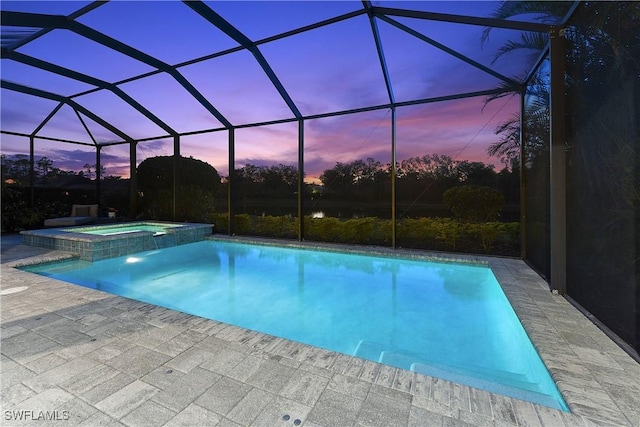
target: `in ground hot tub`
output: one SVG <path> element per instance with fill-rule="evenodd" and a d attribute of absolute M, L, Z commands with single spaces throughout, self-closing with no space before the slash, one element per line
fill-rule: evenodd
<path fill-rule="evenodd" d="M 183 228 L 182 224 L 151 222 L 136 222 L 117 225 L 87 226 L 63 230 L 68 232 L 88 234 L 105 236 L 114 235 L 144 231 L 148 231 L 154 233 L 154 236 L 166 234 L 169 229 Z"/>
<path fill-rule="evenodd" d="M 211 235 L 213 230 L 212 224 L 157 222 L 139 222 L 90 226 L 46 229 L 25 231 L 21 232 L 24 244 L 28 245 L 70 252 L 78 254 L 82 260 L 94 261 L 126 255 L 151 250 L 201 241 Z"/>

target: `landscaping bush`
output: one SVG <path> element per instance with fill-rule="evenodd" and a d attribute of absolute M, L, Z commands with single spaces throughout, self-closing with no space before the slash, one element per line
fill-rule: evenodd
<path fill-rule="evenodd" d="M 250 234 L 260 236 L 287 238 L 293 238 L 297 237 L 298 222 L 297 219 L 290 216 L 251 216 L 248 214 L 239 214 L 235 216 L 235 234 Z M 216 233 L 228 234 L 229 230 L 228 217 L 228 213 L 213 213 L 210 217 Z"/>
<path fill-rule="evenodd" d="M 23 199 L 21 193 L 12 189 L 3 187 L 2 192 L 2 214 L 1 218 L 2 226 L 2 231 L 7 232 L 12 232 L 21 230 L 31 228 L 36 224 L 42 222 L 42 215 L 29 207 L 27 201 Z"/>
<path fill-rule="evenodd" d="M 398 221 L 397 232 L 397 240 L 401 246 L 443 251 L 514 256 L 520 256 L 519 223 L 508 223 L 494 222 L 476 223 L 460 222 L 447 218 L 420 218 L 418 219 L 403 219 Z"/>
<path fill-rule="evenodd" d="M 228 234 L 228 213 L 224 212 L 225 213 L 213 213 L 211 216 L 211 220 L 214 225 L 214 233 L 224 233 Z"/>
<path fill-rule="evenodd" d="M 220 186 L 220 177 L 215 168 L 205 162 L 192 158 L 180 157 L 176 159 L 172 156 L 158 156 L 145 159 L 138 167 L 138 188 L 142 195 L 139 202 L 140 217 L 158 220 L 170 220 L 196 222 L 209 222 L 214 212 L 214 198 Z M 174 218 L 173 179 L 173 167 L 175 161 L 180 171 L 176 193 L 176 210 Z"/>
<path fill-rule="evenodd" d="M 398 246 L 402 247 L 440 251 L 515 256 L 520 256 L 519 231 L 519 223 L 507 223 L 493 222 L 475 223 L 461 222 L 448 218 L 431 218 L 425 217 L 416 219 L 409 218 L 398 220 L 396 232 Z M 315 218 L 305 216 L 305 240 L 353 244 L 386 245 L 391 244 L 391 221 L 374 217 L 357 218 L 345 220 L 335 217 Z M 237 234 L 263 236 L 281 238 L 297 238 L 298 226 L 297 218 L 289 216 L 251 216 L 246 213 L 235 216 Z M 228 222 L 226 213 L 213 214 L 216 233 L 227 233 Z"/>
<path fill-rule="evenodd" d="M 343 238 L 348 241 L 356 243 L 372 243 L 375 235 L 376 222 L 376 218 L 369 217 L 358 219 L 349 219 L 343 223 L 343 227 L 344 231 Z"/>
<path fill-rule="evenodd" d="M 455 251 L 460 237 L 464 230 L 464 229 L 459 222 L 447 218 L 439 218 L 432 222 L 432 225 L 435 229 L 435 236 L 436 240 L 443 243 L 448 250 Z"/>
<path fill-rule="evenodd" d="M 235 230 L 236 234 L 252 234 L 251 232 L 253 228 L 252 219 L 249 214 L 239 214 L 234 216 L 235 224 Z"/>
<path fill-rule="evenodd" d="M 255 226 L 253 230 L 257 235 L 274 237 L 289 238 L 295 238 L 297 235 L 296 223 L 291 216 L 261 216 L 257 217 Z"/>
<path fill-rule="evenodd" d="M 144 218 L 156 220 L 197 222 L 198 223 L 209 223 L 214 213 L 214 198 L 212 193 L 192 185 L 192 187 L 179 187 L 176 205 L 175 219 L 173 212 L 173 191 L 169 189 L 155 190 L 151 196 L 146 196 L 141 198 L 139 203 L 140 207 L 140 218 Z"/>
<path fill-rule="evenodd" d="M 396 229 L 396 237 L 400 239 L 404 242 L 410 239 L 416 242 L 421 242 L 428 247 L 433 246 L 436 242 L 436 238 L 437 230 L 432 226 L 432 222 L 430 218 L 421 218 L 417 219 L 408 218 L 397 221 Z"/>
<path fill-rule="evenodd" d="M 305 235 L 310 240 L 314 240 L 330 242 L 344 242 L 342 226 L 342 222 L 339 218 L 333 217 L 318 218 L 304 217 L 305 225 Z"/>

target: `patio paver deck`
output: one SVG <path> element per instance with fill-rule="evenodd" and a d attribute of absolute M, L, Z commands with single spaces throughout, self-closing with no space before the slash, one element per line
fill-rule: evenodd
<path fill-rule="evenodd" d="M 623 425 L 640 426 L 640 365 L 564 298 L 550 293 L 545 282 L 519 259 L 486 258 L 571 409 L 571 414 L 504 396 L 282 339 L 21 271 L 15 266 L 72 256 L 67 253 L 12 244 L 13 236 L 2 237 L 1 289 L 29 287 L 23 291 L 1 295 L 1 397 L 3 426 L 51 425 L 110 426 L 379 426 L 560 426 Z"/>

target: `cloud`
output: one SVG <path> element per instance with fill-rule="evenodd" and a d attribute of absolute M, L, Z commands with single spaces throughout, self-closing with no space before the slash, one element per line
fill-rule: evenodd
<path fill-rule="evenodd" d="M 142 143 L 138 144 L 138 147 L 144 147 L 144 150 L 152 152 L 166 151 L 170 145 L 171 147 L 174 141 L 167 139 L 159 139 L 161 140 L 146 141 Z"/>
<path fill-rule="evenodd" d="M 33 116 L 29 113 L 22 109 L 16 109 L 9 107 L 3 107 L 1 111 L 1 118 L 3 129 L 9 130 L 10 129 L 17 131 L 21 131 L 27 133 L 31 132 L 36 125 Z M 22 125 L 26 124 L 30 126 L 30 129 L 27 131 Z"/>
<path fill-rule="evenodd" d="M 482 161 L 500 166 L 498 159 L 491 159 L 486 153 L 487 146 L 498 139 L 493 132 L 498 122 L 517 111 L 519 101 L 516 97 L 505 103 L 508 99 L 493 101 L 482 111 L 484 98 L 466 99 L 398 108 L 397 117 L 396 157 L 398 161 L 426 154 L 446 154 L 460 160 Z M 378 110 L 370 112 L 305 121 L 305 175 L 310 179 L 317 178 L 324 170 L 334 167 L 337 162 L 348 162 L 371 157 L 385 164 L 391 160 L 391 110 Z M 236 131 L 236 167 L 241 167 L 248 163 L 260 166 L 267 166 L 277 164 L 297 165 L 298 153 L 298 124 L 294 122 L 278 125 L 240 129 Z M 211 164 L 223 175 L 228 175 L 228 132 L 222 131 L 182 138 L 182 155 L 197 157 Z M 72 170 L 82 170 L 85 163 L 95 164 L 95 154 L 93 150 L 40 149 L 36 155 L 51 157 L 56 167 Z M 108 174 L 129 176 L 128 145 L 103 148 L 101 160 Z M 162 139 L 138 144 L 138 162 L 148 157 L 173 154 L 173 139 Z"/>
<path fill-rule="evenodd" d="M 96 155 L 95 151 L 85 151 L 77 149 L 73 150 L 54 149 L 50 151 L 54 154 L 53 155 L 57 162 L 63 162 L 70 163 L 70 162 L 95 163 L 96 159 Z"/>

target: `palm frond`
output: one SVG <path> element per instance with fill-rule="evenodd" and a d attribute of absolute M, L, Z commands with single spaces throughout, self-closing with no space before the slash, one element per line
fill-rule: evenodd
<path fill-rule="evenodd" d="M 502 1 L 489 17 L 499 19 L 508 19 L 519 15 L 534 14 L 538 15 L 534 20 L 545 23 L 554 23 L 564 16 L 572 2 L 568 1 Z M 483 30 L 480 43 L 484 44 L 488 39 L 492 27 L 488 27 Z"/>
<path fill-rule="evenodd" d="M 9 48 L 17 43 L 30 36 L 40 29 L 9 29 L 3 28 L 2 33 L 0 33 L 0 45 L 4 48 Z"/>
<path fill-rule="evenodd" d="M 492 62 L 493 65 L 501 56 L 520 50 L 527 50 L 532 52 L 532 55 L 535 59 L 547 44 L 548 38 L 546 34 L 534 32 L 521 33 L 521 39 L 518 41 L 509 40 L 499 48 Z"/>
<path fill-rule="evenodd" d="M 515 92 L 519 90 L 519 88 L 514 87 L 510 82 L 501 81 L 497 87 L 498 88 L 504 90 L 496 94 L 488 95 L 485 99 L 485 101 L 482 107 L 482 112 L 484 109 L 490 102 L 495 100 L 500 99 L 506 96 L 511 96 Z M 520 81 L 524 80 L 524 77 L 520 76 L 513 79 Z"/>
<path fill-rule="evenodd" d="M 499 123 L 493 133 L 501 135 L 501 138 L 496 142 L 489 145 L 486 152 L 491 156 L 495 156 L 508 159 L 519 157 L 520 147 L 520 139 L 519 135 L 520 131 L 520 117 L 519 113 L 515 113 L 505 121 Z"/>

